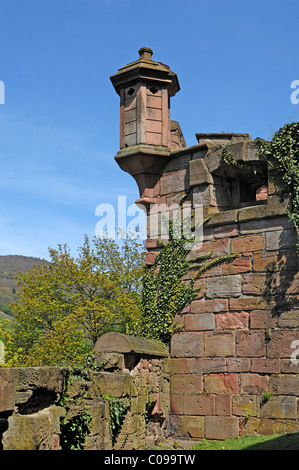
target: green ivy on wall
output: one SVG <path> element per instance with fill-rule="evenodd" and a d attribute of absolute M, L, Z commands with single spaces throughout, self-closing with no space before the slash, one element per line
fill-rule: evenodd
<path fill-rule="evenodd" d="M 292 205 L 291 209 L 288 213 L 289 218 L 294 224 L 297 235 L 297 253 L 299 256 L 299 122 L 287 123 L 275 133 L 271 141 L 269 142 L 258 139 L 259 145 L 259 155 L 265 158 L 269 165 L 277 172 L 283 183 L 285 183 Z"/>
<path fill-rule="evenodd" d="M 92 416 L 89 410 L 85 406 L 84 409 L 78 414 L 68 421 L 64 416 L 61 420 L 60 425 L 60 432 L 61 430 L 60 438 L 61 450 L 83 450 L 85 444 L 86 436 L 90 431 L 90 423 L 92 419 Z"/>
<path fill-rule="evenodd" d="M 183 224 L 181 222 L 181 237 L 174 237 L 175 230 L 173 222 L 169 220 L 169 239 L 167 243 L 158 240 L 159 251 L 152 266 L 146 267 L 143 279 L 142 302 L 142 335 L 146 338 L 168 343 L 172 333 L 176 327 L 173 323 L 175 315 L 180 312 L 195 299 L 200 289 L 194 287 L 195 281 L 206 271 L 212 267 L 225 261 L 232 261 L 237 255 L 226 255 L 212 260 L 212 253 L 202 255 L 191 258 L 189 248 L 190 240 L 184 237 Z M 184 277 L 190 270 L 195 270 L 196 274 L 190 280 L 185 280 Z M 211 218 L 211 216 L 203 222 L 205 223 Z"/>
<path fill-rule="evenodd" d="M 127 400 L 122 399 L 114 397 L 111 393 L 105 397 L 109 404 L 110 420 L 110 428 L 112 439 L 113 446 L 115 444 L 118 436 L 121 431 L 128 410 L 130 406 Z"/>

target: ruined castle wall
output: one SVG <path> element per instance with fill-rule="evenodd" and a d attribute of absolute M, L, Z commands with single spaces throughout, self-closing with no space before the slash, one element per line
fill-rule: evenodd
<path fill-rule="evenodd" d="M 194 438 L 224 439 L 256 432 L 263 435 L 298 431 L 299 366 L 297 358 L 299 341 L 299 287 L 298 258 L 295 251 L 296 240 L 295 231 L 287 216 L 288 200 L 276 176 L 259 159 L 256 143 L 242 137 L 227 147 L 234 157 L 234 164 L 226 164 L 223 159 L 223 148 L 212 142 L 201 142 L 197 145 L 173 153 L 161 176 L 152 191 L 156 203 L 173 204 L 187 194 L 186 203 L 203 205 L 204 217 L 214 214 L 204 228 L 202 245 L 195 254 L 214 252 L 213 257 L 238 253 L 233 262 L 219 265 L 206 272 L 195 284 L 201 289 L 196 299 L 174 319 L 183 329 L 173 335 L 171 345 L 171 434 L 178 436 L 190 436 Z M 152 265 L 157 251 L 157 241 L 149 237 L 147 241 L 147 264 Z"/>
<path fill-rule="evenodd" d="M 0 367 L 0 450 L 72 450 L 73 448 L 85 450 L 133 450 L 140 450 L 164 437 L 166 432 L 169 413 L 169 362 L 167 352 L 161 356 L 142 351 L 127 353 L 106 352 L 95 351 L 95 362 L 91 369 L 73 369 L 54 367 L 35 367 L 13 368 Z M 122 338 L 127 336 L 116 334 L 116 339 L 109 334 L 110 347 L 116 342 L 116 350 Z"/>

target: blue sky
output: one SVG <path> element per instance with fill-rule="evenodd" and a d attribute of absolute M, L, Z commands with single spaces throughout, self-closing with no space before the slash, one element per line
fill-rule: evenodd
<path fill-rule="evenodd" d="M 109 79 L 120 67 L 138 58 L 138 48 L 148 46 L 154 50 L 153 59 L 166 63 L 178 76 L 182 90 L 171 100 L 171 118 L 179 121 L 188 145 L 195 145 L 195 132 L 247 132 L 253 137 L 269 138 L 288 121 L 299 120 L 299 106 L 291 103 L 291 81 L 299 80 L 298 57 L 299 31 L 299 0 L 210 0 L 160 1 L 114 0 L 2 0 L 0 7 L 0 38 L 1 48 L 0 79 L 5 85 L 5 104 L 0 104 L 0 255 L 19 254 L 48 258 L 48 248 L 67 243 L 73 251 L 83 243 L 84 234 L 93 237 L 98 219 L 94 213 L 99 204 L 112 204 L 116 209 L 118 196 L 126 196 L 128 207 L 139 197 L 136 182 L 120 169 L 113 159 L 119 148 L 119 99 Z"/>

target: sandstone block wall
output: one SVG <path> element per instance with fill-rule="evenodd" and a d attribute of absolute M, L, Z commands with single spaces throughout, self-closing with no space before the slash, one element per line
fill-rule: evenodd
<path fill-rule="evenodd" d="M 71 450 L 75 446 L 85 450 L 142 449 L 147 445 L 153 444 L 165 435 L 169 410 L 169 373 L 168 354 L 159 355 L 155 349 L 119 353 L 111 351 L 106 352 L 101 348 L 95 352 L 95 366 L 90 369 L 74 369 L 50 367 L 0 368 L 0 450 Z M 114 342 L 118 351 L 121 340 L 126 339 L 125 334 L 114 337 L 110 333 L 109 342 L 112 347 Z M 114 419 L 117 410 L 120 426 Z M 72 427 L 77 428 L 74 436 L 71 431 Z"/>
<path fill-rule="evenodd" d="M 234 156 L 235 164 L 226 164 L 223 158 L 223 149 L 228 140 L 221 147 L 208 137 L 197 145 L 173 153 L 152 191 L 153 203 L 170 205 L 179 201 L 184 194 L 189 194 L 186 203 L 203 205 L 204 217 L 213 214 L 212 219 L 205 225 L 202 246 L 198 248 L 196 254 L 213 252 L 213 257 L 237 253 L 234 262 L 217 265 L 196 281 L 201 290 L 196 300 L 175 318 L 176 322 L 183 328 L 172 336 L 171 348 L 171 433 L 177 436 L 190 436 L 194 438 L 224 439 L 249 433 L 271 434 L 298 431 L 299 369 L 298 360 L 290 359 L 299 338 L 299 289 L 298 258 L 295 251 L 296 239 L 295 232 L 286 214 L 289 203 L 277 178 L 259 158 L 255 141 L 249 141 L 246 135 L 230 135 L 227 149 Z M 156 240 L 149 238 L 147 242 L 147 265 L 153 264 L 157 250 Z"/>

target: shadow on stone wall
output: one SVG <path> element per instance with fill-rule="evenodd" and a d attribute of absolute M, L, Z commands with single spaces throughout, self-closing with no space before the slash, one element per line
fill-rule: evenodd
<path fill-rule="evenodd" d="M 272 248 L 277 250 L 277 254 L 273 253 L 273 259 L 266 268 L 266 275 L 265 288 L 262 297 L 269 305 L 273 317 L 280 317 L 283 312 L 291 311 L 298 306 L 299 282 L 299 258 L 296 253 L 295 246 L 297 241 L 295 231 L 291 229 L 291 224 L 290 229 L 279 232 L 275 231 L 267 233 L 267 241 Z M 295 323 L 293 326 L 297 326 Z"/>

